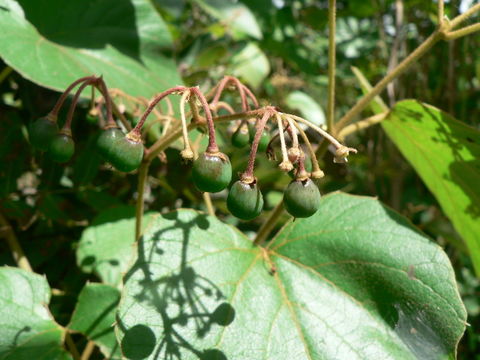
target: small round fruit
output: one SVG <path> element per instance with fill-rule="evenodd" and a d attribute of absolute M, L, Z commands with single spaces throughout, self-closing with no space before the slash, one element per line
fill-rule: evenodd
<path fill-rule="evenodd" d="M 227 207 L 232 215 L 243 220 L 250 220 L 260 215 L 263 208 L 264 202 L 262 193 L 258 188 L 255 182 L 250 184 L 245 183 L 240 180 L 234 183 L 230 189 L 227 199 Z"/>
<path fill-rule="evenodd" d="M 229 185 L 232 175 L 232 168 L 228 156 L 220 152 L 213 154 L 205 152 L 199 155 L 199 156 L 193 163 L 192 174 L 193 182 L 200 191 L 213 193 L 221 191 Z"/>
<path fill-rule="evenodd" d="M 29 129 L 29 138 L 30 142 L 33 147 L 44 151 L 49 148 L 50 143 L 53 139 L 58 133 L 58 126 L 56 122 L 46 117 L 42 117 L 30 124 Z"/>
<path fill-rule="evenodd" d="M 319 189 L 311 179 L 307 178 L 306 180 L 293 180 L 288 186 L 284 193 L 284 202 L 285 208 L 289 214 L 296 218 L 304 218 L 309 217 L 316 213 L 320 205 L 320 197 L 321 197 Z"/>
<path fill-rule="evenodd" d="M 246 146 L 249 142 L 249 134 L 248 130 L 249 129 L 244 126 L 240 126 L 233 134 L 231 139 L 232 145 L 236 147 L 237 148 L 242 148 Z"/>
<path fill-rule="evenodd" d="M 141 140 L 136 140 L 131 138 L 127 136 L 123 136 L 114 141 L 113 146 L 110 151 L 108 157 L 108 162 L 114 167 L 118 170 L 124 172 L 130 172 L 138 168 L 141 163 L 143 158 L 144 150 L 143 144 Z"/>
<path fill-rule="evenodd" d="M 112 157 L 112 152 L 116 151 L 115 143 L 117 141 L 125 136 L 121 130 L 116 127 L 112 127 L 106 129 L 102 131 L 100 135 L 97 139 L 97 147 L 100 154 L 105 160 L 109 162 Z"/>
<path fill-rule="evenodd" d="M 58 133 L 52 140 L 48 149 L 48 153 L 52 160 L 57 162 L 62 163 L 69 161 L 72 157 L 74 153 L 75 147 L 74 141 L 71 136 L 62 133 Z"/>
<path fill-rule="evenodd" d="M 262 134 L 258 147 L 258 152 L 262 152 L 266 151 L 267 148 L 270 141 L 270 137 L 268 133 L 265 130 Z"/>

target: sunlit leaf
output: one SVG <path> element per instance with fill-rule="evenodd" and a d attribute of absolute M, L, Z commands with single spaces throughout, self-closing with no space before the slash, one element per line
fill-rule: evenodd
<path fill-rule="evenodd" d="M 434 107 L 414 100 L 407 100 L 396 104 L 388 118 L 381 123 L 388 135 L 415 169 L 430 190 L 436 197 L 442 208 L 466 243 L 478 275 L 480 272 L 480 156 L 480 131 L 458 121 L 449 115 Z"/>
<path fill-rule="evenodd" d="M 48 309 L 48 305 L 50 301 L 50 289 L 45 278 L 39 275 L 16 268 L 2 267 L 0 273 L 0 360 L 27 360 L 38 359 L 61 360 L 71 359 L 70 355 L 62 347 L 64 335 L 64 329 L 54 321 Z"/>
<path fill-rule="evenodd" d="M 127 273 L 116 324 L 123 354 L 129 359 L 249 359 L 442 359 L 454 356 L 457 343 L 465 328 L 466 313 L 457 291 L 452 268 L 447 257 L 440 248 L 412 227 L 404 218 L 383 206 L 373 198 L 355 197 L 338 193 L 323 197 L 319 212 L 310 218 L 288 223 L 264 251 L 254 245 L 241 233 L 216 219 L 190 210 L 182 210 L 152 218 L 137 246 L 137 260 Z"/>

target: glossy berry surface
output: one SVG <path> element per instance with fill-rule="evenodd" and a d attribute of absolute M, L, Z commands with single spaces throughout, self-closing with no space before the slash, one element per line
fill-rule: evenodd
<path fill-rule="evenodd" d="M 243 126 L 240 126 L 233 134 L 231 139 L 232 145 L 238 148 L 242 148 L 246 146 L 249 142 L 249 133 L 247 128 Z"/>
<path fill-rule="evenodd" d="M 144 149 L 142 141 L 135 141 L 130 139 L 125 136 L 122 136 L 113 142 L 113 146 L 108 154 L 108 162 L 114 167 L 118 170 L 124 172 L 129 172 L 134 170 L 138 168 L 142 162 Z"/>
<path fill-rule="evenodd" d="M 62 163 L 69 161 L 72 157 L 74 153 L 75 147 L 74 141 L 70 136 L 60 133 L 55 136 L 51 141 L 48 149 L 48 153 L 52 160 L 57 162 Z"/>
<path fill-rule="evenodd" d="M 227 155 L 220 153 L 216 154 L 202 153 L 193 163 L 192 174 L 193 182 L 200 191 L 213 193 L 221 191 L 229 185 L 232 175 L 232 169 L 230 161 Z"/>
<path fill-rule="evenodd" d="M 116 151 L 115 142 L 122 138 L 126 137 L 125 136 L 122 131 L 118 128 L 110 128 L 103 130 L 97 139 L 97 147 L 100 154 L 105 160 L 109 162 L 112 157 L 116 157 L 111 153 Z"/>
<path fill-rule="evenodd" d="M 29 139 L 32 146 L 37 149 L 46 151 L 49 147 L 50 143 L 55 137 L 58 133 L 58 127 L 57 123 L 46 118 L 41 118 L 37 120 L 30 124 L 29 129 Z"/>
<path fill-rule="evenodd" d="M 227 199 L 227 207 L 231 214 L 240 219 L 245 220 L 250 220 L 260 215 L 264 204 L 263 196 L 256 183 L 247 184 L 239 180 L 234 183 L 230 189 Z"/>
<path fill-rule="evenodd" d="M 284 193 L 284 202 L 285 208 L 289 214 L 296 218 L 304 218 L 309 217 L 316 213 L 320 205 L 320 199 L 321 197 L 319 189 L 311 179 L 304 180 L 293 180 L 288 186 Z"/>

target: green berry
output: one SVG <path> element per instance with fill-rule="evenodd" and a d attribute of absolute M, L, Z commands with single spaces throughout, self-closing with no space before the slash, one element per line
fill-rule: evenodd
<path fill-rule="evenodd" d="M 108 162 L 119 171 L 126 172 L 130 172 L 138 168 L 142 161 L 144 152 L 144 148 L 141 139 L 137 139 L 130 137 L 128 134 L 119 138 L 113 142 L 113 147 L 110 152 L 108 156 Z"/>
<path fill-rule="evenodd" d="M 97 140 L 97 147 L 100 154 L 107 162 L 111 162 L 109 161 L 116 156 L 111 154 L 117 151 L 117 149 L 115 145 L 116 141 L 117 141 L 125 136 L 119 128 L 113 127 L 112 128 L 108 128 L 102 131 L 100 135 Z"/>
<path fill-rule="evenodd" d="M 296 218 L 304 218 L 309 217 L 316 213 L 320 205 L 320 191 L 313 181 L 309 177 L 305 180 L 293 180 L 288 186 L 284 194 L 284 202 L 285 208 L 289 214 Z"/>
<path fill-rule="evenodd" d="M 231 139 L 232 145 L 238 148 L 242 148 L 246 146 L 249 142 L 249 136 L 248 129 L 243 126 L 240 126 L 233 134 Z"/>
<path fill-rule="evenodd" d="M 48 149 L 50 144 L 53 139 L 58 133 L 58 126 L 56 122 L 46 117 L 44 117 L 37 120 L 30 124 L 29 129 L 29 139 L 32 146 L 40 150 L 44 151 Z"/>
<path fill-rule="evenodd" d="M 258 145 L 258 152 L 265 152 L 271 139 L 270 138 L 269 134 L 265 131 L 264 131 L 261 136 L 260 141 Z"/>
<path fill-rule="evenodd" d="M 227 205 L 228 209 L 232 215 L 243 220 L 250 220 L 260 215 L 263 208 L 264 202 L 262 193 L 258 188 L 255 182 L 250 184 L 245 183 L 240 180 L 234 183 L 230 189 L 227 199 Z"/>
<path fill-rule="evenodd" d="M 192 174 L 193 180 L 196 186 L 200 191 L 213 193 L 218 192 L 226 188 L 230 183 L 232 175 L 232 168 L 228 156 L 222 153 L 217 153 L 213 154 L 205 152 L 199 155 L 199 156 L 193 163 Z"/>
<path fill-rule="evenodd" d="M 58 133 L 51 141 L 48 149 L 49 155 L 51 159 L 57 162 L 62 163 L 69 161 L 72 157 L 74 153 L 75 147 L 74 141 L 71 136 L 62 133 Z"/>

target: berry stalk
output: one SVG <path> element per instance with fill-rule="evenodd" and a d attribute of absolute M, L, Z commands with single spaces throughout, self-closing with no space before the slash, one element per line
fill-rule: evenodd
<path fill-rule="evenodd" d="M 74 96 L 71 104 L 69 108 L 66 121 L 61 131 L 66 133 L 68 136 L 71 132 L 71 125 L 73 117 L 74 112 L 80 96 L 83 91 L 88 85 L 92 85 L 98 81 L 98 78 L 93 77 L 92 79 L 87 80 L 82 83 L 76 92 Z"/>
<path fill-rule="evenodd" d="M 64 102 L 74 87 L 75 87 L 79 84 L 88 80 L 92 80 L 97 78 L 96 77 L 92 75 L 90 76 L 83 77 L 79 79 L 78 79 L 68 86 L 69 87 L 65 90 L 57 101 L 54 107 L 50 113 L 51 117 L 54 121 L 56 121 L 58 114 L 59 111 L 63 105 Z"/>
<path fill-rule="evenodd" d="M 246 171 L 241 175 L 241 180 L 248 184 L 254 182 L 255 178 L 254 177 L 254 165 L 259 143 L 266 124 L 269 119 L 272 115 L 272 112 L 267 110 L 264 114 L 260 121 L 258 122 L 256 131 L 255 136 L 253 141 L 249 158 Z"/>
<path fill-rule="evenodd" d="M 193 94 L 194 93 L 199 100 L 204 110 L 207 123 L 208 130 L 209 136 L 209 141 L 206 152 L 213 154 L 219 152 L 218 146 L 216 142 L 214 124 L 210 108 L 206 99 L 202 92 L 196 87 L 189 88 Z"/>
<path fill-rule="evenodd" d="M 131 131 L 138 134 L 139 135 L 141 134 L 141 130 L 146 120 L 149 115 L 153 110 L 158 103 L 167 96 L 174 93 L 186 91 L 188 88 L 184 86 L 178 86 L 169 89 L 155 96 L 143 114 L 140 120 L 133 130 Z"/>

